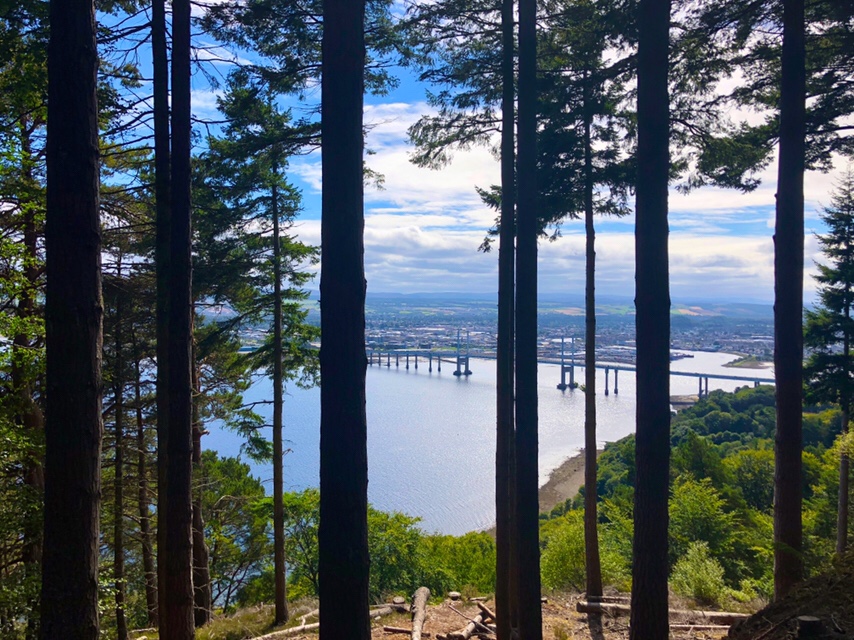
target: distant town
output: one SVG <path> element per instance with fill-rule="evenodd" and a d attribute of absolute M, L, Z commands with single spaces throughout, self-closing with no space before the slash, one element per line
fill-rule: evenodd
<path fill-rule="evenodd" d="M 389 352 L 406 350 L 465 351 L 474 356 L 491 357 L 495 352 L 497 315 L 495 298 L 462 294 L 375 294 L 368 296 L 366 307 L 366 346 L 369 351 Z M 771 305 L 736 303 L 674 303 L 671 318 L 671 344 L 677 359 L 680 351 L 720 351 L 744 356 L 744 366 L 760 365 L 773 357 L 773 318 Z M 541 361 L 560 361 L 562 351 L 568 359 L 574 351 L 577 358 L 583 357 L 585 330 L 583 300 L 556 296 L 541 298 L 539 312 Z M 597 308 L 597 360 L 633 364 L 635 352 L 635 327 L 632 299 L 606 298 Z M 264 327 L 247 328 L 240 336 L 244 345 L 250 349 L 265 339 Z M 309 300 L 309 322 L 319 322 L 319 312 L 316 300 Z"/>

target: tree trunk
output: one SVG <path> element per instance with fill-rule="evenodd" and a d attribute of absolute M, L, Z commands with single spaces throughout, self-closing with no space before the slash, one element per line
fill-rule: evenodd
<path fill-rule="evenodd" d="M 518 534 L 518 635 L 525 640 L 536 640 L 542 637 L 542 620 L 539 551 L 538 468 L 537 325 L 537 198 L 536 175 L 537 157 L 536 146 L 537 104 L 536 51 L 536 0 L 520 0 L 519 7 L 518 150 L 518 222 L 516 268 L 517 286 L 516 317 L 516 527 Z"/>
<path fill-rule="evenodd" d="M 45 308 L 46 339 L 45 506 L 42 587 L 41 637 L 47 640 L 66 638 L 97 640 L 99 636 L 97 572 L 99 545 L 101 422 L 101 361 L 103 306 L 101 292 L 101 246 L 99 216 L 99 171 L 97 87 L 98 52 L 96 47 L 94 6 L 92 0 L 55 0 L 50 3 L 51 36 L 48 48 L 48 113 L 47 156 L 46 287 Z"/>
<path fill-rule="evenodd" d="M 128 640 L 128 629 L 125 614 L 125 570 L 123 517 L 124 513 L 124 446 L 123 442 L 124 391 L 123 335 L 122 331 L 123 313 L 123 294 L 121 290 L 122 267 L 121 254 L 117 258 L 117 289 L 115 319 L 115 370 L 113 383 L 115 420 L 114 497 L 114 573 L 116 632 L 117 640 Z"/>
<path fill-rule="evenodd" d="M 840 396 L 841 416 L 841 432 L 843 436 L 848 433 L 848 427 L 850 416 L 850 352 L 851 308 L 852 304 L 851 295 L 851 285 L 846 282 L 844 300 L 845 327 L 843 331 L 843 375 L 845 382 L 842 387 Z M 838 498 L 836 554 L 840 556 L 845 552 L 847 547 L 848 527 L 850 458 L 843 450 L 840 457 Z M 846 270 L 850 273 L 851 249 L 850 243 L 845 255 Z"/>
<path fill-rule="evenodd" d="M 840 457 L 838 500 L 836 552 L 840 556 L 845 553 L 847 546 L 848 522 L 849 488 L 849 470 L 850 466 L 849 457 L 846 453 L 842 453 Z M 847 401 L 846 399 L 842 412 L 842 434 L 844 435 L 848 433 L 849 410 Z"/>
<path fill-rule="evenodd" d="M 282 305 L 282 291 L 281 282 L 282 276 L 280 226 L 278 207 L 278 167 L 274 161 L 273 169 L 272 204 L 274 255 L 274 333 L 273 356 L 274 360 L 273 375 L 273 445 L 274 525 L 275 624 L 284 624 L 288 619 L 285 546 L 283 494 L 283 400 Z"/>
<path fill-rule="evenodd" d="M 146 605 L 148 624 L 153 627 L 158 627 L 157 602 L 157 578 L 153 550 L 152 537 L 150 529 L 150 501 L 148 489 L 147 448 L 145 438 L 141 391 L 141 373 L 140 358 L 135 337 L 134 338 L 135 362 L 135 394 L 137 455 L 138 501 L 138 512 L 140 525 L 140 537 L 145 585 Z"/>
<path fill-rule="evenodd" d="M 365 350 L 365 294 L 363 228 L 363 104 L 365 51 L 364 42 L 364 0 L 325 0 L 323 7 L 322 80 L 322 213 L 321 322 L 322 344 L 320 352 L 321 384 L 320 494 L 319 557 L 320 632 L 322 640 L 366 640 L 371 637 L 368 611 L 369 559 L 367 540 L 367 427 L 365 400 L 366 355 Z"/>
<path fill-rule="evenodd" d="M 584 195 L 586 246 L 585 331 L 585 507 L 584 516 L 586 583 L 587 596 L 602 596 L 602 580 L 598 537 L 597 488 L 596 391 L 596 319 L 595 296 L 595 233 L 593 215 L 593 177 L 591 131 L 592 121 L 589 92 L 589 75 L 585 73 L 584 99 Z"/>
<path fill-rule="evenodd" d="M 202 496 L 203 488 L 200 484 L 197 488 L 192 508 L 193 526 L 193 575 L 194 597 L 194 624 L 197 629 L 210 622 L 212 615 L 212 597 L 209 560 L 209 550 L 205 540 L 205 525 L 202 507 Z M 202 426 L 199 408 L 200 397 L 199 366 L 196 360 L 195 342 L 193 346 L 192 369 L 193 406 L 192 430 L 193 438 L 193 472 L 195 477 L 202 478 Z"/>
<path fill-rule="evenodd" d="M 802 434 L 803 334 L 802 322 L 803 304 L 804 217 L 803 177 L 805 162 L 805 81 L 804 0 L 783 0 L 783 24 L 782 78 L 780 102 L 780 134 L 776 208 L 775 247 L 775 370 L 777 419 L 775 445 L 774 544 L 774 579 L 775 599 L 783 598 L 802 577 L 802 463 L 801 459 Z"/>
<path fill-rule="evenodd" d="M 670 315 L 668 252 L 669 99 L 668 90 L 668 48 L 670 0 L 641 0 L 638 54 L 638 129 L 635 244 L 636 258 L 636 338 L 637 344 L 636 465 L 637 473 L 634 505 L 633 578 L 630 636 L 634 640 L 665 640 L 668 636 L 668 498 L 670 443 L 669 368 Z"/>
<path fill-rule="evenodd" d="M 32 338 L 25 331 L 13 337 L 10 373 L 12 391 L 17 396 L 18 410 L 16 421 L 33 442 L 39 442 L 44 430 L 44 416 L 34 397 L 34 381 L 25 368 L 25 357 L 33 346 Z M 34 212 L 28 211 L 24 213 L 23 244 L 27 261 L 23 268 L 26 286 L 21 290 L 15 312 L 16 316 L 25 324 L 36 315 L 35 300 L 39 285 L 38 235 Z M 42 557 L 42 527 L 39 518 L 30 518 L 24 527 L 22 556 L 29 585 L 40 574 Z M 29 454 L 23 476 L 23 482 L 38 496 L 42 496 L 44 489 L 44 471 L 41 453 L 34 449 Z M 33 614 L 28 617 L 26 637 L 31 640 L 38 635 L 38 594 L 31 594 L 30 605 Z M 26 124 L 21 124 L 21 146 L 26 157 L 32 157 L 29 129 Z M 26 180 L 34 180 L 32 172 L 27 163 Z"/>
<path fill-rule="evenodd" d="M 502 113 L 501 150 L 501 202 L 499 248 L 498 315 L 496 358 L 497 431 L 496 436 L 496 582 L 497 640 L 511 640 L 511 612 L 515 610 L 516 589 L 512 576 L 513 555 L 512 548 L 515 485 L 514 440 L 514 308 L 515 164 L 514 129 L 515 125 L 514 36 L 514 0 L 502 0 Z"/>
<path fill-rule="evenodd" d="M 153 0 L 151 25 L 153 72 L 153 118 L 154 122 L 156 235 L 155 243 L 156 291 L 156 359 L 157 373 L 156 388 L 158 495 L 158 506 L 165 507 L 157 510 L 158 524 L 157 536 L 159 548 L 165 549 L 166 499 L 169 440 L 169 299 L 171 271 L 170 263 L 171 185 L 169 90 L 167 41 L 164 0 Z M 159 626 L 162 611 L 161 607 L 166 585 L 166 553 L 157 554 L 157 608 L 153 612 L 149 603 L 149 617 L 153 614 Z"/>
<path fill-rule="evenodd" d="M 172 27 L 172 97 L 171 211 L 169 229 L 170 261 L 168 267 L 168 376 L 167 385 L 169 398 L 166 429 L 165 458 L 159 490 L 158 517 L 159 612 L 161 640 L 184 640 L 194 637 L 194 607 L 192 529 L 192 387 L 191 374 L 192 326 L 190 203 L 190 161 L 191 141 L 190 100 L 190 0 L 174 0 Z"/>

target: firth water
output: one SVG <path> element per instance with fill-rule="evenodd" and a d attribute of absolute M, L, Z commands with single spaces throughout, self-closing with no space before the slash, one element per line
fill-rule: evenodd
<path fill-rule="evenodd" d="M 369 500 L 378 510 L 397 511 L 420 517 L 423 530 L 455 535 L 489 527 L 494 523 L 495 361 L 472 359 L 470 377 L 456 377 L 449 362 L 441 373 L 427 370 L 427 362 L 421 361 L 418 369 L 401 367 L 370 365 L 367 372 Z M 539 456 L 540 484 L 545 482 L 550 472 L 583 447 L 584 395 L 580 390 L 558 391 L 559 365 L 540 364 L 538 370 L 539 402 Z M 286 492 L 319 485 L 319 455 L 320 389 L 303 390 L 293 387 L 287 390 L 284 406 L 285 443 L 284 480 Z M 600 446 L 633 433 L 635 416 L 635 373 L 624 370 L 619 373 L 619 395 L 614 395 L 613 370 L 610 375 L 611 396 L 604 396 L 604 370 L 597 369 L 597 436 Z M 672 370 L 772 378 L 772 372 L 726 368 L 722 366 L 736 357 L 729 354 L 681 351 L 695 356 L 671 362 Z M 238 456 L 241 442 L 239 435 L 214 427 L 202 444 L 224 455 Z M 246 394 L 246 402 L 271 399 L 272 381 L 262 377 Z M 670 394 L 697 394 L 697 378 L 672 376 Z M 708 388 L 730 390 L 751 383 L 711 379 Z M 253 472 L 271 487 L 272 467 L 254 464 Z M 259 411 L 271 422 L 272 405 L 259 405 Z M 583 368 L 576 368 L 576 382 L 583 382 Z"/>

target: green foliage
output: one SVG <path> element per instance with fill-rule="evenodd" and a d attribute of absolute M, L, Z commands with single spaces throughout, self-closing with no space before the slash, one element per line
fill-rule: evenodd
<path fill-rule="evenodd" d="M 562 517 L 544 522 L 541 529 L 541 540 L 545 546 L 541 558 L 541 571 L 543 586 L 549 589 L 563 589 L 570 588 L 580 591 L 584 589 L 586 578 L 583 511 L 577 510 L 569 512 Z M 600 527 L 600 558 L 602 574 L 604 584 L 614 586 L 622 590 L 628 590 L 631 581 L 629 561 L 620 551 L 608 526 Z"/>
<path fill-rule="evenodd" d="M 202 506 L 206 519 L 206 540 L 210 550 L 210 564 L 213 602 L 226 611 L 244 599 L 243 592 L 265 571 L 272 555 L 272 545 L 270 537 L 270 512 L 262 483 L 250 474 L 249 466 L 236 458 L 220 457 L 214 451 L 204 451 L 198 483 L 202 490 Z"/>
<path fill-rule="evenodd" d="M 692 598 L 702 605 L 720 606 L 727 592 L 724 580 L 724 571 L 722 566 L 711 554 L 707 542 L 698 541 L 691 544 L 675 564 L 670 579 L 670 583 L 674 592 L 680 595 Z"/>

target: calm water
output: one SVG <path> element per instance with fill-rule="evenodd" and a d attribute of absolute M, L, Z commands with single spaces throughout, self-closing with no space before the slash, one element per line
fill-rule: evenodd
<path fill-rule="evenodd" d="M 455 534 L 490 527 L 494 521 L 495 362 L 491 360 L 471 360 L 472 375 L 465 379 L 453 376 L 450 364 L 429 374 L 425 362 L 417 370 L 373 365 L 367 371 L 368 454 L 369 458 L 369 500 L 378 509 L 399 511 L 421 517 L 424 530 Z M 540 483 L 566 458 L 576 454 L 583 445 L 584 393 L 555 389 L 560 377 L 558 365 L 539 365 L 539 450 Z M 298 490 L 319 484 L 319 390 L 290 389 L 285 401 L 284 416 L 286 445 L 285 468 L 285 490 Z M 613 371 L 610 380 L 611 396 L 604 397 L 604 370 L 597 370 L 597 435 L 601 444 L 622 438 L 634 430 L 635 373 L 622 371 L 619 378 L 619 395 L 613 395 Z M 673 361 L 671 370 L 753 376 L 754 370 L 722 368 L 734 355 L 688 351 L 696 357 Z M 241 441 L 237 434 L 213 427 L 203 446 L 226 455 L 238 455 Z M 671 377 L 671 395 L 697 393 L 697 378 Z M 260 379 L 247 394 L 247 402 L 271 398 L 271 380 Z M 708 388 L 730 390 L 748 383 L 710 379 Z M 272 477 L 272 468 L 254 464 L 252 471 L 267 483 Z M 263 404 L 259 410 L 271 421 L 272 407 Z M 576 368 L 576 381 L 583 381 L 583 369 Z M 772 377 L 771 371 L 757 372 L 757 376 Z"/>

